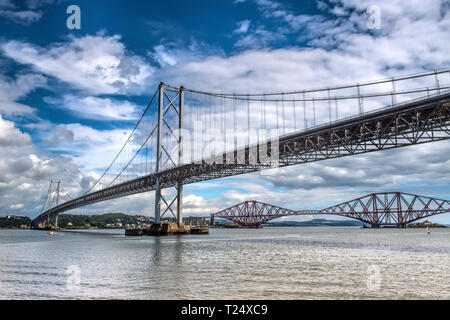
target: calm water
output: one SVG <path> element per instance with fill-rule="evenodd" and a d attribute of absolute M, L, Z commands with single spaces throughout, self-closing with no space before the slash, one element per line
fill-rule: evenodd
<path fill-rule="evenodd" d="M 450 229 L 432 229 L 429 236 L 424 229 L 395 229 L 373 230 L 354 228 L 267 228 L 259 230 L 245 229 L 212 229 L 210 236 L 128 237 L 124 237 L 123 230 L 70 233 L 54 236 L 42 231 L 32 231 L 0 230 L 0 298 L 7 299 L 366 299 L 421 299 L 425 298 L 450 299 Z"/>

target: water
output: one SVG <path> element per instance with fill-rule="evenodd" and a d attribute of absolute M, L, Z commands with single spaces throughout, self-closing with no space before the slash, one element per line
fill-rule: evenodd
<path fill-rule="evenodd" d="M 431 229 L 431 234 L 427 234 L 425 229 L 391 229 L 375 230 L 369 229 L 324 227 L 318 228 L 211 229 L 209 236 L 202 235 L 155 237 L 125 237 L 122 230 L 70 232 L 52 236 L 43 231 L 17 230 L 0 230 L 0 298 L 5 299 L 426 299 L 450 299 L 450 229 Z M 76 269 L 80 271 L 78 286 Z"/>

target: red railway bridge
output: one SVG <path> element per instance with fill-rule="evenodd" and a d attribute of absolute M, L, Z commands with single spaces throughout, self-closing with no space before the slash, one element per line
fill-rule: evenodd
<path fill-rule="evenodd" d="M 287 216 L 311 215 L 326 214 L 345 217 L 355 219 L 369 224 L 373 227 L 390 226 L 404 227 L 408 224 L 418 220 L 443 213 L 450 212 L 450 201 L 446 200 L 411 194 L 398 192 L 372 193 L 371 194 L 326 208 L 318 210 L 293 210 L 271 205 L 256 201 L 246 201 L 215 213 L 211 214 L 211 223 L 214 223 L 214 218 L 225 218 L 245 227 L 259 227 L 263 224 L 271 220 Z"/>

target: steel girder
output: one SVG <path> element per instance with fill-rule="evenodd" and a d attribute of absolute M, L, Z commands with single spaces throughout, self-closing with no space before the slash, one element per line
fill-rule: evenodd
<path fill-rule="evenodd" d="M 275 166 L 282 167 L 311 162 L 413 145 L 450 139 L 450 91 L 444 93 L 412 101 L 398 106 L 367 113 L 280 137 L 278 145 L 274 145 L 270 142 L 263 146 L 269 156 L 278 151 L 279 159 L 276 163 L 268 163 L 261 160 L 259 156 L 254 160 L 250 151 L 254 146 L 228 152 L 219 157 L 204 160 L 199 163 L 191 163 L 172 168 L 126 182 L 98 191 L 85 195 L 44 212 L 32 222 L 35 226 L 49 216 L 98 202 L 154 190 L 157 176 L 162 188 L 174 187 L 181 181 L 183 185 L 269 169 Z M 238 165 L 237 160 L 239 154 L 244 154 L 244 161 Z M 234 159 L 232 163 L 227 163 L 227 159 Z M 258 144 L 255 149 L 261 150 Z"/>

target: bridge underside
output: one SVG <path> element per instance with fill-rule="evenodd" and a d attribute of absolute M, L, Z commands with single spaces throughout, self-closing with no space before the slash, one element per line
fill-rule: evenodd
<path fill-rule="evenodd" d="M 66 211 L 88 205 L 112 199 L 155 190 L 157 179 L 162 189 L 176 186 L 248 173 L 276 167 L 282 167 L 335 158 L 449 139 L 450 135 L 450 91 L 446 93 L 361 115 L 280 137 L 278 144 L 269 143 L 262 146 L 258 145 L 248 147 L 230 152 L 218 157 L 203 160 L 199 163 L 190 163 L 162 171 L 94 192 L 62 204 L 43 213 L 34 220 L 32 224 L 36 227 L 47 219 Z M 267 151 L 268 159 L 278 153 L 278 160 L 268 160 L 259 156 Z M 362 221 L 363 217 L 353 217 Z"/>

